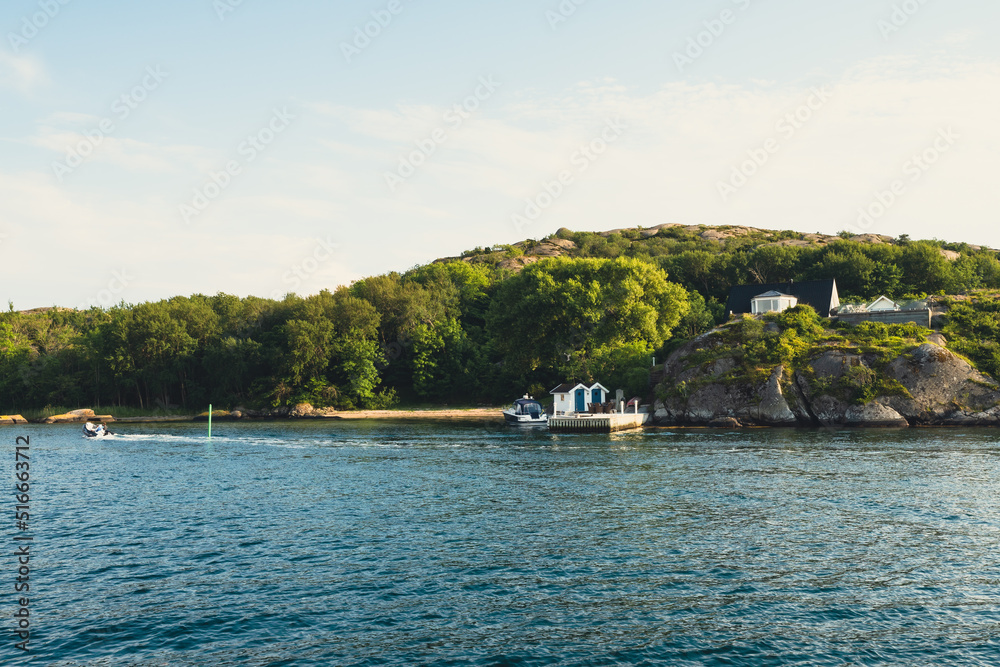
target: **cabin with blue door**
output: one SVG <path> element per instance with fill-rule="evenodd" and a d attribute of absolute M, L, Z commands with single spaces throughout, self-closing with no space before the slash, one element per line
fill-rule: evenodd
<path fill-rule="evenodd" d="M 590 385 L 580 382 L 563 384 L 550 391 L 554 398 L 553 410 L 555 415 L 570 415 L 588 412 L 590 404 L 603 403 L 609 400 L 609 390 L 599 383 L 594 383 Z"/>

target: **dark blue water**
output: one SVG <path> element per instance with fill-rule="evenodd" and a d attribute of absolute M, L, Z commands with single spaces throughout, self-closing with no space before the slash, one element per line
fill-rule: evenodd
<path fill-rule="evenodd" d="M 59 665 L 991 665 L 1000 663 L 1000 452 L 996 431 L 658 431 L 610 436 L 556 436 L 491 428 L 373 423 L 221 425 L 209 444 L 201 426 L 122 426 L 132 435 L 107 441 L 85 441 L 74 427 L 5 428 L 0 471 L 10 480 L 15 435 L 31 435 L 33 544 L 30 661 L 12 646 L 14 559 L 0 561 L 1 663 Z M 13 518 L 13 496 L 5 494 L 0 516 Z M 16 530 L 4 519 L 4 555 Z"/>

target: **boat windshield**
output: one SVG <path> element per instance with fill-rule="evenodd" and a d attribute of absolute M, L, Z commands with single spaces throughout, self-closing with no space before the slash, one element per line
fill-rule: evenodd
<path fill-rule="evenodd" d="M 518 401 L 515 406 L 517 414 L 526 415 L 538 415 L 542 413 L 542 407 L 538 402 L 532 401 Z"/>

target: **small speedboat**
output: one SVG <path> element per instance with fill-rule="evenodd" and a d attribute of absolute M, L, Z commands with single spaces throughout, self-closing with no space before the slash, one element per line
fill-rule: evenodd
<path fill-rule="evenodd" d="M 114 434 L 107 429 L 103 424 L 95 426 L 92 422 L 87 422 L 83 428 L 83 435 L 87 438 L 103 438 L 110 437 Z"/>
<path fill-rule="evenodd" d="M 548 421 L 548 416 L 544 411 L 540 403 L 526 394 L 523 398 L 515 400 L 512 406 L 502 411 L 506 423 L 512 425 L 545 425 Z"/>

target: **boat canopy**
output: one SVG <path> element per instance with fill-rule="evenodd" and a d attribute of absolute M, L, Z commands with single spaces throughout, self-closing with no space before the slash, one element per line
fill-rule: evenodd
<path fill-rule="evenodd" d="M 514 401 L 514 405 L 516 414 L 541 414 L 543 411 L 541 404 L 537 401 L 533 399 L 518 399 Z"/>

